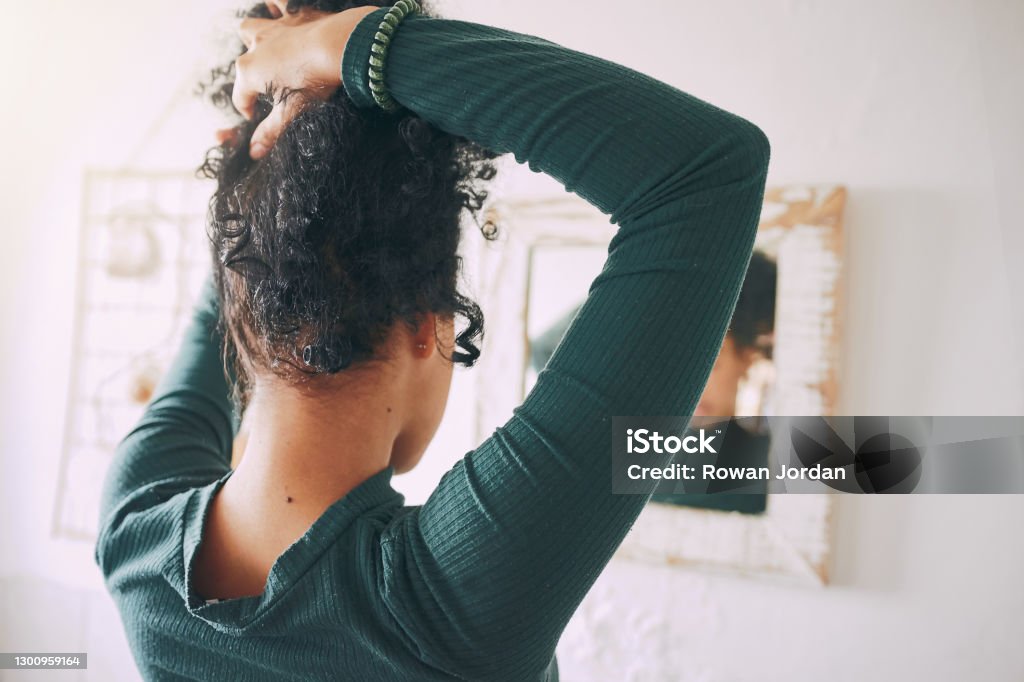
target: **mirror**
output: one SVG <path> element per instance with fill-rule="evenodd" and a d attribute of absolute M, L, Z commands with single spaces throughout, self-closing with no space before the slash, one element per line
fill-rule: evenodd
<path fill-rule="evenodd" d="M 772 443 L 768 415 L 834 415 L 837 387 L 841 257 L 841 220 L 846 194 L 844 187 L 808 185 L 767 189 L 754 250 L 730 326 L 695 415 L 728 418 L 727 442 L 739 442 L 743 447 L 732 448 L 740 466 L 765 466 Z M 480 366 L 477 435 L 481 439 L 506 419 L 527 394 L 577 312 L 607 256 L 607 245 L 616 228 L 605 216 L 576 196 L 539 201 L 498 203 L 489 217 L 502 227 L 503 243 L 483 245 L 479 260 L 484 309 L 490 325 Z M 826 581 L 832 503 L 827 495 L 768 495 L 763 487 L 733 494 L 708 491 L 680 493 L 667 483 L 658 489 L 619 551 L 624 556 L 659 562 Z M 517 386 L 514 394 L 502 386 Z"/>

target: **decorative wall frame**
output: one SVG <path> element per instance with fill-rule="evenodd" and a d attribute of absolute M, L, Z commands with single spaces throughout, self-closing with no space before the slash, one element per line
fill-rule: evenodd
<path fill-rule="evenodd" d="M 775 341 L 775 415 L 833 415 L 837 406 L 841 307 L 842 219 L 847 189 L 837 185 L 790 185 L 767 188 L 755 247 L 771 252 L 779 265 Z M 617 229 L 604 214 L 578 196 L 568 194 L 545 199 L 496 201 L 488 210 L 486 219 L 500 226 L 498 241 L 481 243 L 476 256 L 478 297 L 487 317 L 487 332 L 478 366 L 475 437 L 479 443 L 508 420 L 527 394 L 530 360 L 529 305 L 537 277 L 538 254 L 553 247 L 603 247 L 606 258 L 608 244 Z M 617 558 L 820 585 L 828 583 L 835 509 L 831 494 L 778 494 L 769 496 L 765 513 L 754 515 L 650 503 L 615 554 Z M 584 277 L 587 284 L 598 274 L 596 270 Z"/>
<path fill-rule="evenodd" d="M 198 180 L 191 171 L 156 171 L 126 168 L 114 170 L 88 169 L 84 172 L 70 378 L 52 524 L 54 537 L 94 542 L 97 533 L 103 477 L 120 441 L 134 427 L 179 348 L 209 264 L 209 247 L 205 229 L 206 205 L 210 190 L 208 181 Z"/>

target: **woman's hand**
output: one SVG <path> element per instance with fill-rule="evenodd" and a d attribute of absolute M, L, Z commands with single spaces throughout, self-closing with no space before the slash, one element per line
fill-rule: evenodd
<path fill-rule="evenodd" d="M 341 85 L 341 61 L 348 38 L 355 26 L 363 17 L 380 8 L 376 6 L 354 8 L 338 13 L 326 13 L 305 8 L 289 15 L 285 10 L 286 0 L 274 0 L 267 5 L 275 19 L 247 18 L 240 25 L 239 34 L 247 50 L 235 61 L 235 82 L 231 99 L 235 107 L 247 120 L 254 116 L 257 98 L 273 86 L 278 98 L 271 113 L 254 131 L 250 144 L 250 156 L 256 160 L 266 154 L 287 124 L 299 110 L 300 103 L 295 96 L 279 96 L 300 89 L 303 96 L 326 99 Z M 222 130 L 217 136 L 222 142 L 230 137 Z"/>

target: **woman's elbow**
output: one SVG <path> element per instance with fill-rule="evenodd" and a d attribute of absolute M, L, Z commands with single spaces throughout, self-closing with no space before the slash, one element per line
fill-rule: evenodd
<path fill-rule="evenodd" d="M 771 147 L 769 139 L 763 130 L 758 126 L 744 119 L 743 124 L 739 126 L 737 143 L 747 164 L 748 172 L 755 177 L 764 179 L 767 175 L 771 152 Z"/>

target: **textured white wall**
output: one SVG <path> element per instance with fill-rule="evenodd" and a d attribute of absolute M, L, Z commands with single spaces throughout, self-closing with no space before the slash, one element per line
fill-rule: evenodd
<path fill-rule="evenodd" d="M 642 3 L 449 0 L 446 15 L 531 33 L 637 68 L 758 123 L 773 142 L 770 182 L 843 182 L 851 189 L 847 226 L 848 292 L 842 402 L 845 413 L 906 414 L 1023 414 L 1024 386 L 1021 360 L 1024 235 L 1020 216 L 1024 215 L 1024 92 L 1016 81 L 1024 64 L 1024 4 L 1013 1 L 661 0 Z M 33 643 L 59 649 L 54 632 L 88 645 L 103 679 L 132 679 L 115 615 L 95 592 L 97 583 L 88 546 L 48 540 L 67 380 L 81 166 L 123 163 L 162 109 L 170 89 L 190 74 L 191 56 L 205 41 L 217 4 L 195 0 L 166 5 L 111 0 L 102 4 L 6 2 L 0 45 L 10 96 L 0 112 L 5 139 L 0 181 L 4 210 L 0 288 L 0 471 L 0 650 Z M 834 586 L 819 591 L 619 562 L 611 564 L 567 630 L 559 652 L 565 680 L 963 680 L 1024 679 L 1024 592 L 1019 586 L 1024 554 L 1015 524 L 1024 512 L 1024 497 L 841 498 Z M 420 503 L 442 472 L 471 447 L 472 372 L 459 371 L 445 422 L 422 468 L 395 483 Z M 186 106 L 172 136 L 145 150 L 143 160 L 176 167 L 194 165 L 214 121 Z M 506 194 L 560 193 L 554 181 L 512 164 L 498 186 Z M 19 605 L 42 603 L 45 615 L 27 621 Z"/>

